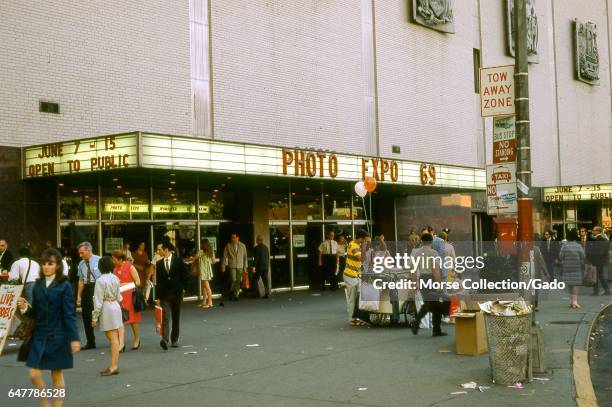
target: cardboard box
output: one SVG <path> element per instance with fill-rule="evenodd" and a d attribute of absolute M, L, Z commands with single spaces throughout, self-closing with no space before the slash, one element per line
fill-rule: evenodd
<path fill-rule="evenodd" d="M 480 355 L 488 351 L 484 317 L 483 312 L 475 312 L 469 313 L 464 312 L 456 314 L 455 321 L 456 353 L 462 355 Z"/>

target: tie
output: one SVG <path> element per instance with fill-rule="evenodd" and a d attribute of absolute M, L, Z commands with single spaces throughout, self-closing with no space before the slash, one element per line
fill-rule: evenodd
<path fill-rule="evenodd" d="M 87 269 L 87 283 L 91 283 L 92 275 L 90 264 L 89 260 L 85 260 L 85 262 Z"/>
<path fill-rule="evenodd" d="M 170 268 L 170 260 L 168 256 L 165 260 L 165 264 L 166 270 L 169 274 Z"/>

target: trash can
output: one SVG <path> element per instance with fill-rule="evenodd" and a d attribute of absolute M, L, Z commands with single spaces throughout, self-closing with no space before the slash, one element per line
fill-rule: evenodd
<path fill-rule="evenodd" d="M 510 385 L 522 381 L 532 379 L 530 357 L 531 348 L 530 344 L 531 338 L 531 314 L 527 314 L 515 316 L 500 316 L 487 314 L 485 317 L 488 347 L 492 381 L 497 384 Z"/>

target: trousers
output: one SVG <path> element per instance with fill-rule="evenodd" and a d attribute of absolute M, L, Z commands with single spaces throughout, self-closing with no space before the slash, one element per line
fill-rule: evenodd
<path fill-rule="evenodd" d="M 92 313 L 94 308 L 93 304 L 93 300 L 95 284 L 91 283 L 92 284 L 84 284 L 83 289 L 81 301 L 82 312 L 82 316 L 86 338 L 86 345 L 95 346 L 95 340 L 94 329 L 91 324 L 92 322 Z"/>
<path fill-rule="evenodd" d="M 177 343 L 179 338 L 180 330 L 180 316 L 183 299 L 181 295 L 174 294 L 160 300 L 162 311 L 162 338 L 166 343 L 170 339 L 172 343 Z M 170 317 L 172 320 L 172 328 L 171 333 L 169 328 L 170 322 Z"/>

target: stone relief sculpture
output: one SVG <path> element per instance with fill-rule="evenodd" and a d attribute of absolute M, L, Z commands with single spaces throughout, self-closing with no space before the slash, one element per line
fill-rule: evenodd
<path fill-rule="evenodd" d="M 526 3 L 527 25 L 527 45 L 528 59 L 529 63 L 539 63 L 538 52 L 538 19 L 535 8 L 535 0 L 527 0 Z M 507 0 L 507 19 L 506 23 L 507 29 L 507 41 L 509 54 L 514 57 L 515 53 L 514 34 L 515 30 L 514 23 L 514 0 Z"/>
<path fill-rule="evenodd" d="M 599 55 L 597 41 L 597 27 L 595 23 L 589 22 L 580 22 L 577 18 L 575 21 L 575 39 L 576 71 L 577 79 L 586 83 L 596 86 L 599 82 Z"/>
<path fill-rule="evenodd" d="M 412 0 L 413 16 L 415 23 L 431 28 L 435 30 L 447 33 L 454 33 L 455 31 L 454 25 L 453 4 L 453 0 Z"/>

